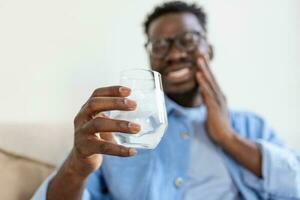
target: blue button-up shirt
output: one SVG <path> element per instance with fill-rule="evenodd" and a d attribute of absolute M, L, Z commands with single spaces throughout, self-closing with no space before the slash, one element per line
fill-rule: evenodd
<path fill-rule="evenodd" d="M 191 173 L 191 158 L 194 146 L 193 139 L 183 139 L 187 137 L 186 133 L 190 133 L 194 134 L 193 120 L 189 117 L 184 116 L 184 109 L 170 100 L 167 100 L 168 124 L 168 128 L 162 140 L 155 150 L 149 151 L 140 151 L 136 157 L 123 158 L 110 156 L 104 156 L 104 161 L 100 169 L 89 176 L 87 185 L 82 198 L 84 200 L 107 200 L 111 199 L 132 200 L 182 200 L 191 187 L 187 186 L 190 181 Z M 248 112 L 239 112 L 231 111 L 230 114 L 231 123 L 237 134 L 257 144 L 260 148 L 262 155 L 262 178 L 257 177 L 234 160 L 227 154 L 220 149 L 218 155 L 222 158 L 220 162 L 224 165 L 231 178 L 233 186 L 238 190 L 241 199 L 273 199 L 277 200 L 286 199 L 291 200 L 296 199 L 300 199 L 300 155 L 286 147 L 284 143 L 275 135 L 273 130 L 267 125 L 263 119 L 256 115 Z M 54 173 L 43 183 L 32 199 L 35 200 L 46 200 L 46 193 L 49 181 L 56 174 Z M 212 190 L 211 196 L 207 196 L 207 200 L 214 195 Z M 198 115 L 205 120 L 205 111 L 203 116 Z M 193 199 L 199 199 L 196 195 Z M 212 164 L 211 169 L 215 168 Z"/>
<path fill-rule="evenodd" d="M 189 108 L 184 108 L 178 105 L 173 105 L 180 110 L 180 114 L 178 113 L 177 117 L 180 122 L 184 118 L 188 123 L 193 125 L 191 133 L 183 129 L 179 131 L 183 140 L 191 140 L 191 147 L 189 158 L 188 168 L 186 178 L 181 180 L 184 192 L 183 193 L 183 200 L 207 199 L 212 200 L 236 200 L 241 199 L 239 192 L 222 158 L 222 149 L 212 141 L 206 131 L 205 125 L 206 119 L 206 110 L 204 106 Z"/>

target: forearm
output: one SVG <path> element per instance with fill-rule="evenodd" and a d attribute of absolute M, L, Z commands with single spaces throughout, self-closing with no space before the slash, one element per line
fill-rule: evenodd
<path fill-rule="evenodd" d="M 72 161 L 68 158 L 56 175 L 49 184 L 47 194 L 47 200 L 66 200 L 64 199 L 73 200 L 80 200 L 81 198 L 87 181 L 87 177 L 81 176 L 75 173 L 72 169 Z"/>
<path fill-rule="evenodd" d="M 257 145 L 254 143 L 241 137 L 235 133 L 228 134 L 228 137 L 221 142 L 220 145 L 226 153 L 227 153 L 240 164 L 250 171 L 258 177 L 262 177 L 262 155 Z"/>

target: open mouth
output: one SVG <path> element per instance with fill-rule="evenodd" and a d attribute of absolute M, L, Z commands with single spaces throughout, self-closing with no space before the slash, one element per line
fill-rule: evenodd
<path fill-rule="evenodd" d="M 173 83 L 179 83 L 184 82 L 190 79 L 191 79 L 193 72 L 191 67 L 185 67 L 181 68 L 173 70 L 170 71 L 165 74 L 165 79 L 170 82 Z"/>

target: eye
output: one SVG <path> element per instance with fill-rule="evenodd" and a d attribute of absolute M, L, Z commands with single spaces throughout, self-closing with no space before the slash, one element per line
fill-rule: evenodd
<path fill-rule="evenodd" d="M 182 47 L 187 50 L 192 50 L 198 45 L 199 41 L 200 38 L 198 34 L 194 33 L 186 33 L 180 37 L 179 42 Z"/>
<path fill-rule="evenodd" d="M 162 54 L 166 52 L 169 46 L 169 44 L 166 40 L 162 39 L 157 39 L 159 40 L 155 40 L 151 42 L 151 52 L 154 54 Z"/>

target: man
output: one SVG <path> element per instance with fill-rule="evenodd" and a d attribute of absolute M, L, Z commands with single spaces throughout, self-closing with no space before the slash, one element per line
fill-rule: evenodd
<path fill-rule="evenodd" d="M 145 32 L 148 38 L 146 46 L 149 54 L 152 69 L 161 73 L 163 85 L 167 100 L 167 108 L 169 127 L 161 142 L 155 150 L 138 154 L 135 149 L 119 146 L 113 142 L 112 132 L 123 132 L 127 134 L 135 134 L 141 129 L 138 124 L 110 119 L 103 114 L 96 118 L 92 117 L 97 113 L 113 109 L 129 111 L 135 109 L 137 103 L 126 98 L 131 93 L 129 88 L 117 86 L 96 89 L 90 98 L 84 105 L 74 120 L 75 128 L 75 140 L 73 149 L 63 165 L 57 173 L 48 178 L 33 198 L 50 200 L 69 199 L 99 200 L 108 199 L 136 200 L 149 199 L 159 200 L 192 199 L 222 199 L 226 200 L 237 199 L 300 199 L 300 156 L 289 150 L 260 117 L 251 113 L 233 112 L 228 110 L 225 98 L 210 69 L 209 64 L 213 57 L 213 50 L 206 37 L 206 17 L 202 9 L 193 4 L 176 1 L 165 3 L 157 8 L 147 18 L 145 24 Z"/>

